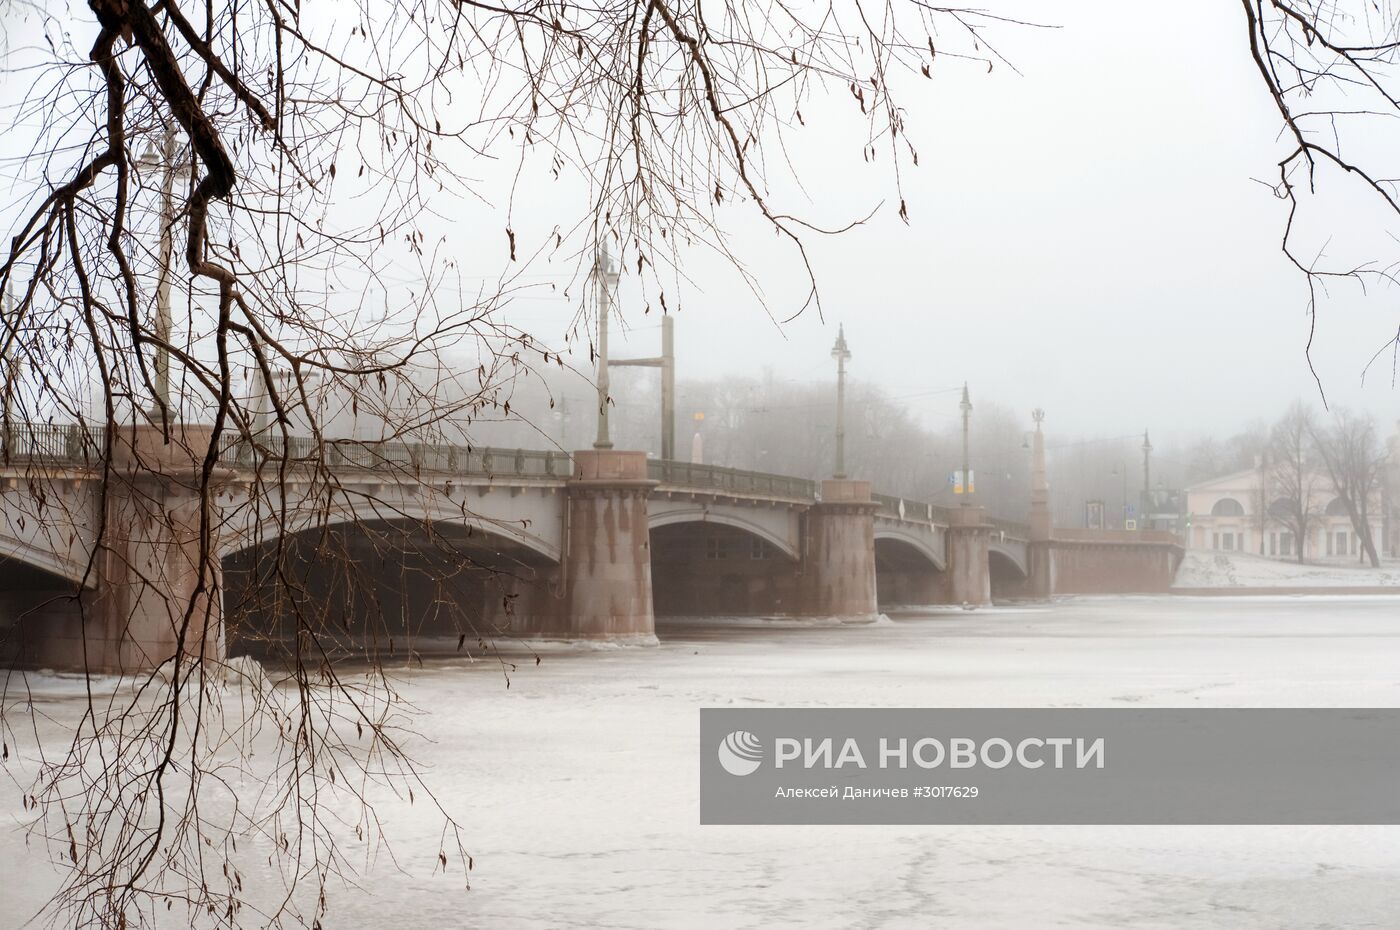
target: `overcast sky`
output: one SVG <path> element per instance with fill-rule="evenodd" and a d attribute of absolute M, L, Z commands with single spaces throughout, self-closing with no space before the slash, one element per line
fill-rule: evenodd
<path fill-rule="evenodd" d="M 905 176 L 912 217 L 907 229 L 888 208 L 862 230 L 816 244 L 827 319 L 808 313 L 779 329 L 763 320 L 743 293 L 713 288 L 688 300 L 677 322 L 681 376 L 709 377 L 773 366 L 781 376 L 818 377 L 832 367 L 828 355 L 838 322 L 844 322 L 854 358 L 850 370 L 901 395 L 968 380 L 975 395 L 1021 408 L 1046 407 L 1054 429 L 1113 434 L 1150 427 L 1164 435 L 1195 430 L 1229 432 L 1258 417 L 1274 417 L 1292 397 L 1318 397 L 1304 354 L 1309 330 L 1305 284 L 1278 251 L 1285 207 L 1259 179 L 1272 179 L 1282 153 L 1277 116 L 1249 57 L 1242 10 L 1222 0 L 1181 0 L 1170 5 L 1081 0 L 1033 5 L 1036 18 L 1062 26 L 1052 31 L 999 29 L 1000 45 L 1022 72 L 947 67 L 905 99 L 922 166 Z M 1391 425 L 1400 411 L 1400 398 L 1384 363 L 1361 386 L 1360 369 L 1400 321 L 1394 290 L 1362 299 L 1344 287 L 1322 308 L 1312 356 L 1331 401 L 1368 408 Z M 857 215 L 862 188 L 821 158 L 811 159 L 804 177 L 815 200 L 846 202 Z M 636 334 L 637 351 L 648 351 L 657 334 L 650 329 Z M 918 402 L 956 406 L 955 395 Z"/>
<path fill-rule="evenodd" d="M 817 123 L 793 149 L 807 196 L 778 206 L 839 226 L 886 202 L 869 223 L 840 237 L 809 239 L 824 305 L 778 326 L 732 276 L 698 258 L 688 269 L 698 286 L 684 295 L 676 327 L 680 378 L 762 373 L 805 380 L 832 377 L 830 350 L 839 322 L 845 325 L 855 377 L 874 381 L 903 397 L 969 381 L 975 402 L 993 400 L 1022 411 L 1044 406 L 1052 431 L 1114 435 L 1149 429 L 1165 439 L 1202 431 L 1227 434 L 1258 418 L 1274 418 L 1292 398 L 1319 398 L 1304 353 L 1310 330 L 1305 283 L 1278 251 L 1286 207 L 1265 184 L 1283 153 L 1277 115 L 1250 60 L 1242 12 L 1236 3 L 1208 0 L 1153 4 L 1080 0 L 995 5 L 1058 27 L 1052 31 L 1001 26 L 990 33 L 1021 73 L 938 59 L 932 82 L 913 76 L 898 87 L 922 164 L 902 175 L 911 218 L 907 226 L 897 218 L 887 163 L 865 166 L 844 122 Z M 1396 292 L 1340 288 L 1321 305 L 1312 352 L 1330 401 L 1371 410 L 1390 428 L 1400 410 L 1387 359 L 1361 384 L 1361 367 L 1397 330 Z M 507 263 L 502 226 L 447 209 L 439 229 L 471 288 L 474 272 L 489 280 Z M 799 268 L 742 207 L 734 213 L 733 241 L 763 274 L 773 312 L 794 310 Z M 515 196 L 515 227 L 524 242 L 549 238 L 569 198 L 527 179 Z M 523 299 L 506 308 L 511 320 L 558 346 L 578 306 L 556 296 Z M 616 356 L 656 354 L 655 318 L 642 317 L 625 279 Z M 910 399 L 935 423 L 956 413 L 955 393 Z M 574 363 L 587 366 L 586 343 Z"/>

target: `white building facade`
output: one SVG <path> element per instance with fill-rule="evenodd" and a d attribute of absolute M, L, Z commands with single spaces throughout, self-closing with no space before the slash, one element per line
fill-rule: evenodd
<path fill-rule="evenodd" d="M 1307 506 L 1312 515 L 1304 540 L 1297 539 L 1291 527 L 1281 517 L 1292 509 L 1291 502 L 1274 498 L 1263 491 L 1265 477 L 1260 469 L 1250 469 L 1207 481 L 1186 489 L 1186 544 L 1189 549 L 1233 551 L 1282 559 L 1298 559 L 1300 545 L 1303 558 L 1310 561 L 1356 561 L 1364 557 L 1361 539 L 1326 474 L 1318 474 L 1312 482 L 1313 491 Z M 1367 522 L 1378 553 L 1383 557 L 1395 556 L 1396 539 L 1385 515 L 1386 495 L 1379 489 L 1369 502 Z"/>

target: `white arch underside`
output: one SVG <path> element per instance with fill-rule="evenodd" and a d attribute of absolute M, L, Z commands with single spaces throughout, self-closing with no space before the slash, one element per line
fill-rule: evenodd
<path fill-rule="evenodd" d="M 881 531 L 877 529 L 874 535 L 876 541 L 883 539 L 899 542 L 915 550 L 932 563 L 937 570 L 942 571 L 946 570 L 946 563 L 944 555 L 936 550 L 932 542 L 912 535 L 890 530 Z"/>
<path fill-rule="evenodd" d="M 1014 566 L 1024 578 L 1028 576 L 1028 571 L 1023 559 L 1017 556 L 1013 551 L 1006 547 L 994 543 L 989 546 L 988 553 L 995 552 L 1002 556 Z"/>
<path fill-rule="evenodd" d="M 82 583 L 86 565 L 44 549 L 38 548 L 10 537 L 0 536 L 0 562 L 13 561 L 42 570 L 75 584 Z"/>
<path fill-rule="evenodd" d="M 219 547 L 218 556 L 223 558 L 258 544 L 270 542 L 281 536 L 354 524 L 384 523 L 429 523 L 466 527 L 489 536 L 496 536 L 518 544 L 556 564 L 561 556 L 558 547 L 529 532 L 522 525 L 466 514 L 456 508 L 413 506 L 376 506 L 369 502 L 355 507 L 340 506 L 326 512 L 292 515 L 285 527 L 277 517 L 261 520 L 254 529 L 241 535 L 226 537 Z"/>
<path fill-rule="evenodd" d="M 686 523 L 707 523 L 727 526 L 744 531 L 763 540 L 791 559 L 796 560 L 800 559 L 800 554 L 794 545 L 768 528 L 756 523 L 722 513 L 697 508 L 693 509 L 667 511 L 659 514 L 649 516 L 648 523 L 649 529 Z"/>

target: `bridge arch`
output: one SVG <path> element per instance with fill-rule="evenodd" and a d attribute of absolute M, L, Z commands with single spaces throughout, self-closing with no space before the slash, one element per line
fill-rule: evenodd
<path fill-rule="evenodd" d="M 794 540 L 799 522 L 794 511 L 784 508 L 713 508 L 662 501 L 663 509 L 648 516 L 653 609 L 658 618 L 709 616 L 779 616 L 795 614 L 799 608 L 800 549 Z"/>
<path fill-rule="evenodd" d="M 40 570 L 78 586 L 83 583 L 87 568 L 86 564 L 60 554 L 50 549 L 19 540 L 4 534 L 0 534 L 0 567 L 12 563 Z M 87 583 L 90 588 L 94 582 L 94 577 L 87 577 Z"/>
<path fill-rule="evenodd" d="M 519 545 L 553 563 L 561 560 L 560 546 L 532 531 L 522 522 L 496 520 L 473 513 L 462 506 L 448 506 L 443 502 L 416 498 L 406 503 L 390 505 L 369 499 L 338 505 L 327 511 L 314 512 L 303 505 L 295 509 L 284 524 L 280 517 L 267 517 L 239 531 L 225 532 L 220 541 L 218 557 L 225 558 L 250 548 L 272 542 L 281 537 L 312 531 L 329 530 L 358 525 L 434 525 L 462 527 L 489 537 L 494 536 Z"/>
<path fill-rule="evenodd" d="M 947 601 L 946 554 L 938 550 L 943 539 L 932 534 L 906 531 L 901 527 L 882 527 L 877 525 L 874 536 L 874 552 L 877 604 L 882 607 L 937 604 Z"/>
<path fill-rule="evenodd" d="M 946 571 L 946 554 L 942 540 L 931 535 L 910 532 L 895 528 L 877 527 L 874 533 L 877 559 L 880 553 L 881 543 L 885 544 L 886 552 L 892 544 L 906 547 L 924 558 L 938 571 Z"/>
<path fill-rule="evenodd" d="M 508 633 L 554 608 L 558 599 L 558 548 L 520 525 L 507 525 L 429 501 L 390 508 L 370 501 L 321 513 L 300 513 L 286 521 L 260 520 L 240 534 L 227 534 L 220 553 L 224 584 L 224 619 L 229 654 L 285 661 L 307 634 L 332 656 L 399 656 L 430 653 L 456 653 L 466 642 Z"/>
<path fill-rule="evenodd" d="M 733 512 L 696 506 L 692 508 L 667 509 L 649 516 L 648 525 L 651 530 L 687 523 L 710 524 L 725 526 L 740 530 L 758 538 L 793 561 L 800 560 L 801 554 L 795 541 L 779 533 L 773 526 L 762 523 L 737 510 Z"/>
<path fill-rule="evenodd" d="M 1027 578 L 1029 574 L 1025 553 L 1023 548 L 1019 551 L 1014 547 L 998 541 L 992 541 L 988 547 L 989 569 L 995 573 L 998 567 L 997 560 L 1001 561 L 1002 567 L 1013 571 L 1021 579 Z"/>
<path fill-rule="evenodd" d="M 62 560 L 7 557 L 0 558 L 0 661 L 11 667 L 69 667 L 82 665 L 73 659 L 84 638 L 84 608 L 91 605 L 89 590 L 80 590 L 77 579 L 39 564 Z M 86 629 L 89 636 L 93 633 L 89 625 Z"/>

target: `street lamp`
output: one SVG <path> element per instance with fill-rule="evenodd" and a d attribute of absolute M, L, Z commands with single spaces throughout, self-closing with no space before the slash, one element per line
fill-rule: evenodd
<path fill-rule="evenodd" d="M 594 268 L 598 290 L 599 325 L 597 390 L 598 402 L 597 436 L 593 445 L 595 449 L 604 450 L 613 448 L 609 433 L 609 409 L 608 320 L 611 297 L 619 279 L 619 272 L 613 269 L 610 261 L 606 240 L 600 249 Z"/>
<path fill-rule="evenodd" d="M 970 399 L 967 383 L 964 382 L 961 401 L 959 406 L 962 413 L 962 477 L 963 493 L 962 506 L 971 506 L 970 498 L 973 488 L 972 476 L 970 469 L 969 443 L 970 415 L 973 408 Z"/>
<path fill-rule="evenodd" d="M 1143 442 L 1141 448 L 1143 455 L 1143 490 L 1140 511 L 1140 519 L 1139 524 L 1141 529 L 1148 529 L 1147 520 L 1151 507 L 1150 464 L 1150 454 L 1153 449 L 1146 428 L 1143 434 Z"/>
<path fill-rule="evenodd" d="M 172 328 L 170 301 L 171 284 L 170 277 L 173 243 L 173 187 L 176 173 L 175 160 L 175 129 L 167 129 L 164 134 L 161 153 L 157 154 L 153 146 L 149 144 L 137 163 L 144 169 L 163 169 L 160 232 L 159 274 L 157 284 L 157 312 L 155 324 L 156 355 L 155 362 L 155 397 L 151 411 L 152 417 L 164 417 L 170 407 L 170 361 L 169 344 Z"/>
<path fill-rule="evenodd" d="M 1127 490 L 1127 472 L 1125 463 L 1113 465 L 1112 476 L 1121 478 L 1122 485 L 1120 511 L 1121 525 L 1123 529 L 1127 529 L 1127 504 L 1126 500 Z"/>
<path fill-rule="evenodd" d="M 836 457 L 834 479 L 846 479 L 845 460 L 845 385 L 846 363 L 852 356 L 845 339 L 843 325 L 839 325 L 837 338 L 830 355 L 838 362 L 837 379 L 836 444 Z"/>

